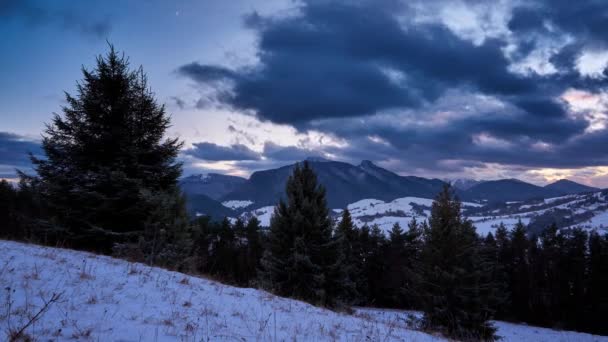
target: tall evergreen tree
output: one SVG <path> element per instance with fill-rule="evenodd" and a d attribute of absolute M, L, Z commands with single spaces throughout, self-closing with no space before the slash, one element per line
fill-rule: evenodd
<path fill-rule="evenodd" d="M 386 270 L 385 253 L 386 238 L 383 233 L 377 225 L 373 225 L 369 233 L 369 238 L 365 239 L 362 235 L 362 253 L 364 257 L 364 266 L 363 277 L 367 282 L 367 288 L 365 292 L 367 293 L 367 303 L 370 305 L 377 305 L 381 304 L 385 296 L 383 283 Z M 367 227 L 363 227 L 362 232 L 364 233 L 368 231 Z"/>
<path fill-rule="evenodd" d="M 585 318 L 585 303 L 583 299 L 585 295 L 586 266 L 588 234 L 580 228 L 565 230 L 564 235 L 563 244 L 560 250 L 560 256 L 559 267 L 561 271 L 560 302 L 560 307 L 555 309 L 562 313 L 561 319 L 564 321 L 564 326 L 569 329 L 574 329 L 578 330 L 584 327 L 586 322 Z"/>
<path fill-rule="evenodd" d="M 421 283 L 418 289 L 421 296 L 425 325 L 430 328 L 440 329 L 450 336 L 467 339 L 490 339 L 494 337 L 495 329 L 488 321 L 492 316 L 491 301 L 488 297 L 492 295 L 491 286 L 484 277 L 483 258 L 480 248 L 480 243 L 471 222 L 461 217 L 461 204 L 452 194 L 451 187 L 447 184 L 433 202 L 420 263 Z"/>
<path fill-rule="evenodd" d="M 256 217 L 252 217 L 248 222 L 245 228 L 246 231 L 247 247 L 246 259 L 247 263 L 247 278 L 249 283 L 255 282 L 257 275 L 257 270 L 259 269 L 261 257 L 262 257 L 263 249 L 262 243 L 260 235 L 260 221 Z"/>
<path fill-rule="evenodd" d="M 541 246 L 540 261 L 542 264 L 542 271 L 537 273 L 536 276 L 540 276 L 540 282 L 535 290 L 539 291 L 537 296 L 541 301 L 536 314 L 541 313 L 545 321 L 540 323 L 547 324 L 550 322 L 561 322 L 561 310 L 553 310 L 561 307 L 563 280 L 564 276 L 562 273 L 560 259 L 564 239 L 563 235 L 559 233 L 559 230 L 556 224 L 553 224 L 541 232 L 540 239 L 540 248 Z"/>
<path fill-rule="evenodd" d="M 337 248 L 337 257 L 334 269 L 337 273 L 336 278 L 339 282 L 335 285 L 342 288 L 341 291 L 343 296 L 342 301 L 346 304 L 350 304 L 357 301 L 362 301 L 357 290 L 361 287 L 358 283 L 361 278 L 361 253 L 357 230 L 354 226 L 350 213 L 348 209 L 344 209 L 342 213 L 341 219 L 337 226 L 334 234 L 334 238 Z"/>
<path fill-rule="evenodd" d="M 107 55 L 98 57 L 94 71 L 83 68 L 83 80 L 77 84 L 77 95 L 66 94 L 67 105 L 63 107 L 63 115 L 56 114 L 46 130 L 42 145 L 46 158 L 32 158 L 40 183 L 43 196 L 53 217 L 52 221 L 60 228 L 62 236 L 75 247 L 99 249 L 106 251 L 111 243 L 122 237 L 136 235 L 145 230 L 146 218 L 155 210 L 173 210 L 171 206 L 167 208 L 157 207 L 168 201 L 152 199 L 156 196 L 178 196 L 177 179 L 181 173 L 181 165 L 174 160 L 181 146 L 177 138 L 165 138 L 165 133 L 170 124 L 170 119 L 163 106 L 157 104 L 142 68 L 130 70 L 128 60 L 112 47 Z"/>
<path fill-rule="evenodd" d="M 589 331 L 599 334 L 608 335 L 608 326 L 606 323 L 606 317 L 608 317 L 608 287 L 608 235 L 604 236 L 600 236 L 597 232 L 592 232 L 589 237 L 589 253 L 587 261 L 588 265 L 588 271 L 586 299 L 587 324 Z"/>
<path fill-rule="evenodd" d="M 408 229 L 405 235 L 405 275 L 403 293 L 404 298 L 402 300 L 406 308 L 413 309 L 420 309 L 420 302 L 416 294 L 416 284 L 418 283 L 417 276 L 416 267 L 420 262 L 421 255 L 424 242 L 423 236 L 424 232 L 427 228 L 427 222 L 425 221 L 419 223 L 414 216 L 408 224 Z"/>
<path fill-rule="evenodd" d="M 531 263 L 529 257 L 531 253 L 531 249 L 535 244 L 529 241 L 526 234 L 526 229 L 523 223 L 519 221 L 510 234 L 510 243 L 509 262 L 508 267 L 510 276 L 509 286 L 511 310 L 516 319 L 523 320 L 529 318 L 530 306 L 530 289 L 531 277 L 530 273 L 531 267 Z"/>
<path fill-rule="evenodd" d="M 389 237 L 385 249 L 385 270 L 382 284 L 384 288 L 382 292 L 385 295 L 381 303 L 386 306 L 395 307 L 403 307 L 407 305 L 407 301 L 404 292 L 407 285 L 406 282 L 408 277 L 407 273 L 408 257 L 406 247 L 406 234 L 399 224 L 395 223 L 389 233 Z"/>
<path fill-rule="evenodd" d="M 339 295 L 340 288 L 336 287 L 337 281 L 333 279 L 334 273 L 332 269 L 336 261 L 336 251 L 335 244 L 332 238 L 332 224 L 327 206 L 324 188 L 318 184 L 316 176 L 307 161 L 302 165 L 297 164 L 286 184 L 286 199 L 279 202 L 275 209 L 271 222 L 268 237 L 268 246 L 262 261 L 262 283 L 276 294 L 298 298 L 317 304 L 332 306 Z"/>

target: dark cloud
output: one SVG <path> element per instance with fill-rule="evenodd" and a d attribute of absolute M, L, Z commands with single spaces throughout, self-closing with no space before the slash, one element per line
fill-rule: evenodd
<path fill-rule="evenodd" d="M 73 30 L 86 35 L 101 38 L 106 38 L 112 28 L 108 18 L 96 19 L 92 20 L 80 13 L 68 9 L 56 8 L 57 2 L 50 5 L 51 2 L 27 0 L 2 0 L 0 3 L 0 19 L 5 20 L 13 18 L 21 20 L 30 25 L 35 26 L 54 25 L 69 30 Z"/>
<path fill-rule="evenodd" d="M 265 157 L 271 160 L 280 161 L 299 161 L 304 160 L 311 157 L 323 157 L 322 153 L 319 151 L 296 147 L 297 146 L 281 146 L 271 142 L 267 141 L 264 145 L 263 153 Z"/>
<path fill-rule="evenodd" d="M 606 47 L 608 42 L 608 37 L 605 30 L 608 26 L 608 8 L 604 0 L 587 0 L 574 2 L 567 0 L 532 0 L 525 2 L 523 7 L 516 8 L 509 23 L 509 27 L 513 32 L 526 34 L 533 33 L 547 34 L 552 26 L 552 28 L 576 37 L 577 42 L 583 42 L 587 44 Z"/>
<path fill-rule="evenodd" d="M 204 85 L 220 81 L 233 83 L 232 92 L 219 99 L 224 103 L 241 110 L 252 110 L 262 119 L 301 126 L 312 120 L 322 118 L 363 116 L 394 108 L 417 108 L 428 102 L 433 102 L 447 90 L 453 88 L 469 88 L 510 101 L 532 115 L 559 117 L 565 115 L 562 106 L 547 96 L 554 93 L 552 83 L 538 78 L 525 77 L 508 71 L 510 63 L 504 55 L 505 42 L 491 39 L 479 45 L 461 38 L 441 24 L 411 24 L 405 27 L 392 12 L 368 2 L 349 4 L 338 2 L 310 2 L 301 7 L 302 15 L 283 18 L 265 18 L 257 15 L 253 26 L 259 34 L 260 65 L 234 70 L 219 66 L 190 63 L 179 68 L 179 72 Z M 532 99 L 519 99 L 523 96 L 536 98 Z"/>
<path fill-rule="evenodd" d="M 576 63 L 584 49 L 605 47 L 608 36 L 608 8 L 603 1 L 536 0 L 516 5 L 508 23 L 509 34 L 488 37 L 480 42 L 473 42 L 458 35 L 442 23 L 403 19 L 415 17 L 407 6 L 366 1 L 305 1 L 294 15 L 267 17 L 254 13 L 244 20 L 258 36 L 258 64 L 238 68 L 192 63 L 179 67 L 178 72 L 204 87 L 218 90 L 217 95 L 205 99 L 272 122 L 292 125 L 302 131 L 312 129 L 333 134 L 348 141 L 348 146 L 339 148 L 328 146 L 319 148 L 319 154 L 330 154 L 348 162 L 363 159 L 401 161 L 400 170 L 439 169 L 451 171 L 492 163 L 505 164 L 520 167 L 574 167 L 607 165 L 608 151 L 602 148 L 608 140 L 607 130 L 587 133 L 589 122 L 571 114 L 561 95 L 571 87 L 595 94 L 604 93 L 608 87 L 608 78 L 584 77 L 577 70 Z M 570 43 L 550 50 L 549 62 L 558 70 L 554 73 L 515 72 L 513 66 L 553 41 L 565 41 L 566 35 L 570 36 Z M 267 143 L 263 154 L 274 160 L 303 159 L 310 151 L 295 147 L 284 148 Z M 464 101 L 441 104 L 454 91 L 465 96 Z M 466 115 L 452 115 L 435 123 L 437 112 L 458 113 L 467 111 Z M 410 119 L 411 125 L 399 124 L 402 119 Z M 498 103 L 489 109 L 483 101 Z M 382 115 L 390 118 L 383 121 L 377 118 Z"/>
<path fill-rule="evenodd" d="M 236 73 L 226 68 L 219 67 L 213 66 L 202 65 L 198 63 L 194 62 L 179 67 L 177 71 L 179 74 L 186 75 L 196 81 L 201 83 L 205 83 L 235 79 L 239 76 Z"/>
<path fill-rule="evenodd" d="M 32 167 L 29 156 L 29 152 L 39 157 L 44 154 L 39 143 L 15 134 L 6 132 L 0 132 L 0 178 L 11 178 L 16 176 L 16 169 L 20 169 L 27 171 Z"/>
<path fill-rule="evenodd" d="M 229 146 L 223 146 L 207 142 L 201 142 L 199 143 L 194 143 L 193 147 L 184 151 L 185 154 L 199 159 L 211 161 L 220 161 L 225 160 L 230 161 L 253 160 L 260 160 L 260 154 L 241 144 L 236 144 Z"/>

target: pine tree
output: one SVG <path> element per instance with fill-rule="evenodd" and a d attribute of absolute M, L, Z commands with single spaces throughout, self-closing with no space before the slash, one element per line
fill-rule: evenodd
<path fill-rule="evenodd" d="M 147 83 L 146 77 L 142 69 L 130 70 L 128 60 L 118 54 L 112 46 L 108 55 L 98 57 L 94 71 L 83 69 L 83 80 L 77 84 L 76 97 L 66 93 L 67 105 L 63 107 L 63 115 L 56 114 L 46 130 L 42 145 L 46 158 L 32 158 L 40 183 L 44 199 L 48 204 L 54 226 L 60 236 L 76 247 L 107 251 L 113 242 L 129 237 L 138 237 L 146 228 L 147 218 L 153 211 L 174 209 L 157 207 L 165 200 L 150 200 L 158 195 L 179 197 L 177 179 L 181 173 L 181 164 L 174 161 L 182 144 L 176 139 L 164 139 L 165 133 L 170 124 L 170 119 L 163 106 L 158 105 Z M 162 216 L 174 216 L 180 213 L 170 213 Z"/>
<path fill-rule="evenodd" d="M 451 337 L 469 339 L 494 339 L 495 328 L 487 321 L 492 318 L 491 299 L 491 285 L 484 276 L 483 257 L 480 251 L 480 243 L 471 222 L 462 218 L 460 201 L 453 197 L 451 188 L 447 184 L 433 203 L 429 220 L 429 227 L 425 235 L 425 243 L 422 251 L 420 267 L 421 279 L 418 289 L 421 295 L 424 318 L 424 323 L 427 327 L 441 330 Z"/>
<path fill-rule="evenodd" d="M 556 224 L 553 224 L 541 232 L 540 238 L 542 270 L 542 273 L 536 273 L 542 276 L 540 287 L 540 298 L 542 301 L 540 308 L 544 314 L 546 320 L 545 324 L 552 322 L 558 322 L 563 323 L 561 315 L 562 303 L 562 289 L 564 285 L 563 279 L 565 278 L 561 269 L 561 256 L 564 237 L 560 233 Z"/>
<path fill-rule="evenodd" d="M 588 274 L 587 281 L 587 289 L 585 301 L 586 305 L 587 319 L 587 326 L 590 331 L 597 334 L 608 335 L 608 326 L 606 323 L 606 317 L 608 317 L 608 291 L 605 290 L 608 288 L 608 236 L 601 236 L 596 232 L 592 232 L 589 237 L 589 253 L 587 261 Z"/>
<path fill-rule="evenodd" d="M 367 243 L 362 245 L 362 253 L 364 256 L 364 276 L 363 278 L 367 280 L 367 301 L 369 305 L 379 305 L 385 296 L 383 280 L 385 272 L 386 264 L 384 259 L 385 255 L 386 238 L 380 229 L 377 225 L 373 225 L 371 229 Z"/>
<path fill-rule="evenodd" d="M 248 222 L 245 228 L 246 229 L 247 249 L 247 255 L 246 259 L 247 265 L 247 279 L 250 284 L 255 282 L 257 275 L 257 271 L 260 266 L 260 261 L 262 256 L 263 250 L 260 234 L 260 222 L 254 215 Z"/>
<path fill-rule="evenodd" d="M 399 224 L 395 223 L 390 231 L 388 241 L 385 250 L 385 270 L 382 284 L 384 288 L 382 292 L 385 296 L 381 301 L 384 305 L 392 307 L 405 307 L 407 302 L 404 294 L 404 290 L 406 286 L 408 259 L 406 247 L 406 234 Z"/>
<path fill-rule="evenodd" d="M 486 297 L 490 299 L 489 304 L 496 314 L 494 315 L 498 316 L 499 312 L 508 298 L 508 278 L 500 258 L 500 253 L 498 241 L 490 231 L 483 240 L 481 253 L 483 257 L 481 261 L 483 263 L 481 267 L 489 271 L 483 273 L 482 276 L 489 285 L 488 290 L 492 292 Z M 503 232 L 497 231 L 497 235 Z"/>
<path fill-rule="evenodd" d="M 358 235 L 357 238 L 359 246 L 360 273 L 357 282 L 357 292 L 360 297 L 360 305 L 365 305 L 369 304 L 369 299 L 370 281 L 368 278 L 368 266 L 371 254 L 371 232 L 368 225 L 364 224 L 358 231 Z"/>
<path fill-rule="evenodd" d="M 531 293 L 530 289 L 531 279 L 531 263 L 529 258 L 530 250 L 535 244 L 530 242 L 526 235 L 526 228 L 520 220 L 510 234 L 510 243 L 509 262 L 508 266 L 510 277 L 509 288 L 511 307 L 511 312 L 517 320 L 525 320 L 529 318 Z"/>
<path fill-rule="evenodd" d="M 337 248 L 337 256 L 336 263 L 334 267 L 335 277 L 338 281 L 337 286 L 341 287 L 342 298 L 340 298 L 341 304 L 350 304 L 360 299 L 358 291 L 358 283 L 361 277 L 361 263 L 360 248 L 358 238 L 358 233 L 354 226 L 350 213 L 348 209 L 344 209 L 342 213 L 341 219 L 335 230 L 334 238 Z"/>
<path fill-rule="evenodd" d="M 331 270 L 336 260 L 336 251 L 335 244 L 332 238 L 332 224 L 327 206 L 324 188 L 317 183 L 317 178 L 307 161 L 301 166 L 297 164 L 286 184 L 286 200 L 281 200 L 275 209 L 271 222 L 268 237 L 268 246 L 262 261 L 262 283 L 272 291 L 280 295 L 298 298 L 317 304 L 333 306 L 340 290 Z"/>
<path fill-rule="evenodd" d="M 407 309 L 419 309 L 421 305 L 416 293 L 416 284 L 418 283 L 416 267 L 420 262 L 423 244 L 424 242 L 423 237 L 426 227 L 426 221 L 419 223 L 414 216 L 408 224 L 408 230 L 405 234 L 405 253 L 406 257 L 405 264 L 405 275 L 403 293 L 404 297 L 402 301 Z"/>
<path fill-rule="evenodd" d="M 560 250 L 560 266 L 562 280 L 560 297 L 561 307 L 555 309 L 562 313 L 562 318 L 566 328 L 576 330 L 583 329 L 586 322 L 585 317 L 585 304 L 583 299 L 585 294 L 586 268 L 587 247 L 588 237 L 586 232 L 579 228 L 564 231 L 564 243 Z"/>
<path fill-rule="evenodd" d="M 182 196 L 177 196 L 173 193 L 154 193 L 148 190 L 142 190 L 141 196 L 148 205 L 150 209 L 147 217 L 144 222 L 144 230 L 140 236 L 136 248 L 145 256 L 143 261 L 151 265 L 155 265 L 182 270 L 186 267 L 187 258 L 191 253 L 192 244 L 190 227 L 185 207 L 185 198 Z"/>

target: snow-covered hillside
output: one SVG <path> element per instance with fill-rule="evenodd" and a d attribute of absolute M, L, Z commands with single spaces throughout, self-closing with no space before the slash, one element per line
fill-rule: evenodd
<path fill-rule="evenodd" d="M 589 230 L 596 230 L 608 232 L 608 192 L 603 191 L 578 194 L 521 202 L 509 202 L 502 205 L 478 208 L 468 211 L 469 217 L 474 223 L 479 233 L 484 234 L 494 231 L 501 222 L 508 228 L 513 227 L 520 219 L 524 224 L 544 226 L 556 222 L 560 228 L 579 227 Z"/>
<path fill-rule="evenodd" d="M 429 217 L 433 200 L 424 198 L 414 197 L 402 197 L 389 202 L 373 199 L 365 199 L 348 205 L 347 207 L 350 212 L 355 224 L 360 227 L 366 224 L 370 226 L 374 225 L 378 225 L 381 230 L 388 232 L 395 223 L 399 223 L 402 227 L 406 227 L 413 217 L 420 221 L 424 220 Z M 463 202 L 463 207 L 480 207 L 481 205 L 474 203 Z M 335 208 L 334 213 L 339 213 L 342 211 Z"/>
<path fill-rule="evenodd" d="M 81 252 L 43 247 L 0 240 L 0 284 L 2 288 L 2 304 L 0 311 L 0 335 L 23 327 L 54 295 L 59 297 L 26 330 L 27 334 L 41 341 L 89 340 L 94 341 L 276 341 L 294 340 L 301 341 L 324 341 L 331 340 L 356 341 L 442 341 L 440 337 L 412 330 L 407 322 L 408 312 L 373 309 L 357 309 L 354 315 L 337 313 L 294 300 L 277 297 L 260 290 L 231 287 L 209 280 L 102 256 Z M 497 322 L 498 332 L 507 341 L 608 341 L 608 338 L 579 333 L 559 331 Z"/>
<path fill-rule="evenodd" d="M 502 223 L 509 229 L 513 228 L 520 220 L 526 225 L 540 225 L 545 226 L 555 221 L 560 228 L 579 226 L 589 230 L 598 230 L 608 232 L 608 192 L 603 191 L 589 193 L 569 195 L 545 199 L 525 201 L 514 201 L 498 204 L 485 205 L 469 202 L 462 202 L 464 215 L 473 221 L 478 233 L 482 235 L 492 232 Z M 420 221 L 426 220 L 430 214 L 430 210 L 433 200 L 425 198 L 413 197 L 402 197 L 389 202 L 374 199 L 365 199 L 352 203 L 347 206 L 356 225 L 360 227 L 366 224 L 370 226 L 377 225 L 383 232 L 388 232 L 395 223 L 399 223 L 402 227 L 406 227 L 413 217 Z M 273 206 L 269 206 L 245 212 L 240 217 L 246 220 L 255 215 L 261 222 L 262 226 L 268 226 L 273 212 Z M 337 219 L 342 209 L 335 209 L 331 211 Z"/>

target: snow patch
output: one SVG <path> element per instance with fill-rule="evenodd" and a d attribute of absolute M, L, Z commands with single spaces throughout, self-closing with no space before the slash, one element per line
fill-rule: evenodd
<path fill-rule="evenodd" d="M 228 200 L 230 201 L 225 201 L 221 203 L 222 205 L 226 207 L 234 210 L 237 209 L 245 208 L 250 206 L 255 202 L 248 200 Z"/>

